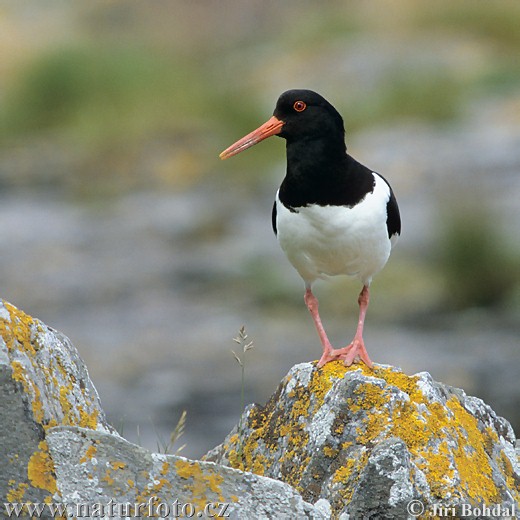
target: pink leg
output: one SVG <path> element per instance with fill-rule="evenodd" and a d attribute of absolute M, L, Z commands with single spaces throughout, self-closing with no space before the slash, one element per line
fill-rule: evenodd
<path fill-rule="evenodd" d="M 369 302 L 369 288 L 365 284 L 358 298 L 359 310 L 359 318 L 356 333 L 352 342 L 347 348 L 348 349 L 348 353 L 340 358 L 344 360 L 345 365 L 350 366 L 358 356 L 368 367 L 372 368 L 373 364 L 369 357 L 364 344 L 363 337 L 363 330 L 365 318 Z"/>
<path fill-rule="evenodd" d="M 344 355 L 350 350 L 350 346 L 340 349 L 334 349 L 329 341 L 320 318 L 318 308 L 318 301 L 312 292 L 310 287 L 307 287 L 304 298 L 304 300 L 311 315 L 323 348 L 323 353 L 318 363 L 318 367 L 321 367 L 330 361 L 340 359 L 340 356 Z"/>

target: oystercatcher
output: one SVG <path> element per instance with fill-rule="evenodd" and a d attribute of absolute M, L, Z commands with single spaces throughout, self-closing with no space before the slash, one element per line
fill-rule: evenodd
<path fill-rule="evenodd" d="M 348 367 L 359 358 L 368 366 L 373 367 L 363 342 L 363 328 L 369 300 L 369 289 L 373 276 L 382 269 L 401 230 L 400 215 L 397 202 L 390 185 L 382 176 L 361 164 L 347 153 L 343 119 L 334 107 L 320 95 L 310 90 L 288 90 L 279 97 L 273 115 L 267 122 L 232 145 L 220 154 L 221 159 L 230 158 L 274 134 L 286 139 L 287 168 L 285 177 L 277 193 L 272 214 L 273 229 L 284 252 L 305 282 L 305 302 L 312 317 L 323 348 L 323 353 L 318 363 L 318 368 L 333 360 L 342 360 Z M 318 310 L 318 301 L 311 289 L 314 280 L 337 275 L 355 276 L 364 284 L 358 299 L 359 320 L 353 341 L 345 348 L 334 349 L 325 332 Z"/>

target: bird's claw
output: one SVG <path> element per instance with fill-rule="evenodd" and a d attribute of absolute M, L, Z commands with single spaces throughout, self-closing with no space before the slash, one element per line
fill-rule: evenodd
<path fill-rule="evenodd" d="M 339 349 L 335 349 L 331 347 L 324 351 L 317 365 L 318 368 L 322 368 L 326 363 L 337 360 L 343 359 L 346 354 L 350 348 L 350 346 Z"/>
<path fill-rule="evenodd" d="M 328 362 L 339 360 L 343 361 L 345 366 L 351 366 L 354 362 L 361 361 L 365 363 L 369 368 L 373 368 L 373 363 L 367 353 L 363 340 L 355 339 L 352 343 L 345 347 L 338 349 L 331 348 L 324 351 L 317 365 L 318 368 L 322 368 Z"/>
<path fill-rule="evenodd" d="M 359 360 L 365 363 L 369 368 L 373 368 L 373 363 L 368 355 L 364 344 L 363 339 L 357 339 L 355 338 L 353 342 L 344 349 L 347 349 L 347 353 L 339 358 L 343 360 L 343 361 L 346 366 L 351 366 L 355 361 Z"/>

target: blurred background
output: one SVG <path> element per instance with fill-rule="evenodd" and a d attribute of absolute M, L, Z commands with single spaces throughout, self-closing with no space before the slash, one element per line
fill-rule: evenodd
<path fill-rule="evenodd" d="M 482 398 L 520 430 L 520 2 L 471 0 L 423 2 L 400 0 L 394 2 L 189 0 L 144 2 L 123 0 L 59 1 L 18 0 L 0 5 L 0 296 L 69 336 L 84 358 L 112 424 L 129 439 L 153 450 L 172 450 L 168 439 L 183 410 L 187 410 L 184 456 L 198 457 L 223 440 L 241 413 L 241 370 L 230 351 L 241 349 L 233 340 L 242 324 L 256 347 L 245 354 L 245 401 L 264 403 L 293 364 L 318 358 L 322 350 L 303 302 L 303 283 L 282 254 L 271 229 L 271 205 L 285 168 L 284 140 L 274 138 L 229 161 L 218 161 L 220 151 L 270 117 L 279 93 L 290 88 L 312 88 L 328 98 L 344 116 L 350 154 L 389 179 L 400 203 L 404 232 L 386 268 L 374 280 L 365 338 L 372 360 L 402 367 L 409 374 L 421 371 Z M 326 329 L 337 347 L 350 343 L 356 325 L 359 282 L 335 279 L 315 284 Z"/>

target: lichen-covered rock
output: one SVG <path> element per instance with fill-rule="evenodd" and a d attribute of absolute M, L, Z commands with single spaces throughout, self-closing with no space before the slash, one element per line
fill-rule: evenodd
<path fill-rule="evenodd" d="M 143 516 L 167 517 L 188 516 L 194 507 L 197 518 L 216 517 L 221 511 L 229 518 L 304 518 L 325 520 L 330 517 L 330 506 L 325 499 L 314 505 L 306 503 L 295 489 L 285 483 L 209 462 L 193 461 L 180 457 L 155 454 L 125 441 L 108 424 L 85 366 L 71 342 L 63 335 L 5 302 L 0 302 L 0 503 L 22 506 L 20 518 L 30 517 L 26 504 L 68 508 L 55 515 L 56 509 L 44 509 L 39 518 L 101 517 L 120 518 L 132 517 L 137 504 Z"/>
<path fill-rule="evenodd" d="M 113 517 L 134 516 L 171 518 L 184 517 L 205 518 L 216 517 L 238 519 L 302 519 L 309 518 L 327 520 L 330 516 L 330 506 L 324 501 L 316 506 L 305 503 L 297 491 L 287 484 L 264 477 L 208 462 L 196 461 L 177 456 L 152 453 L 116 436 L 75 427 L 57 427 L 49 431 L 47 439 L 56 470 L 57 485 L 60 490 L 63 504 L 68 505 L 70 514 L 76 512 L 76 504 L 91 504 L 90 514 L 95 504 L 102 504 L 108 513 L 111 500 Z"/>
<path fill-rule="evenodd" d="M 5 302 L 0 303 L 0 503 L 44 503 L 70 507 L 64 515 L 38 514 L 42 518 L 59 517 L 122 518 L 133 514 L 214 517 L 224 505 L 229 518 L 400 519 L 410 518 L 406 509 L 411 500 L 420 500 L 427 513 L 433 504 L 449 507 L 465 504 L 499 505 L 502 511 L 518 509 L 520 475 L 513 431 L 509 424 L 480 400 L 433 381 L 427 373 L 408 376 L 393 367 L 376 365 L 372 371 L 363 365 L 346 368 L 340 363 L 330 363 L 320 370 L 310 363 L 294 366 L 265 407 L 250 406 L 226 441 L 201 461 L 152 453 L 123 440 L 107 423 L 95 389 L 74 346 L 62 335 Z M 492 518 L 484 512 L 477 518 Z"/>
<path fill-rule="evenodd" d="M 108 432 L 114 432 L 106 421 L 97 393 L 89 378 L 87 370 L 76 350 L 65 336 L 27 315 L 8 303 L 0 300 L 0 502 L 37 502 L 50 501 L 57 490 L 54 475 L 53 462 L 49 454 L 45 431 L 56 425 L 76 425 Z"/>
<path fill-rule="evenodd" d="M 404 519 L 409 517 L 407 507 L 411 500 L 419 500 L 430 513 L 434 504 L 452 508 L 466 504 L 500 505 L 503 511 L 519 511 L 520 470 L 515 450 L 514 432 L 506 420 L 497 416 L 482 400 L 466 395 L 463 391 L 437 383 L 425 372 L 410 377 L 393 367 L 377 365 L 372 370 L 363 365 L 345 366 L 339 362 L 333 362 L 320 369 L 309 363 L 294 366 L 264 408 L 257 405 L 248 407 L 237 426 L 222 444 L 207 454 L 205 459 L 280 480 L 294 486 L 309 503 L 325 498 L 331 504 L 333 517 L 348 513 L 353 519 L 370 518 Z"/>

